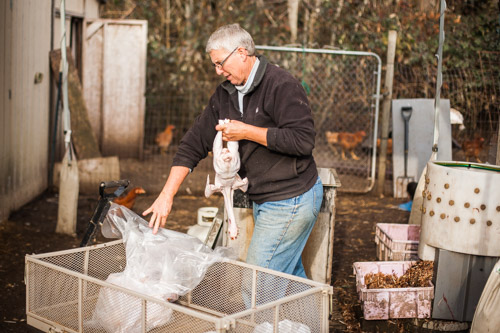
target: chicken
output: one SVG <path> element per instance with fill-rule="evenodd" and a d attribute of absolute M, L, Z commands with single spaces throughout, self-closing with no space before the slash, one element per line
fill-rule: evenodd
<path fill-rule="evenodd" d="M 479 160 L 479 156 L 484 147 L 484 143 L 485 139 L 481 137 L 477 137 L 471 140 L 467 140 L 462 143 L 462 149 L 465 153 L 466 161 L 469 161 L 470 158 L 473 157 L 475 158 L 477 162 L 482 163 L 480 159 Z"/>
<path fill-rule="evenodd" d="M 168 148 L 172 141 L 173 135 L 174 130 L 175 132 L 175 127 L 176 126 L 168 124 L 164 130 L 156 135 L 155 141 L 159 148 L 160 148 L 160 153 L 165 154 Z"/>
<path fill-rule="evenodd" d="M 464 118 L 462 114 L 457 110 L 453 108 L 450 108 L 450 123 L 451 125 L 458 124 L 459 126 L 459 130 L 461 131 L 465 129 L 464 122 Z"/>
<path fill-rule="evenodd" d="M 327 131 L 326 133 L 327 141 L 330 146 L 336 155 L 338 152 L 335 146 L 337 145 L 341 147 L 342 151 L 341 155 L 343 160 L 347 159 L 345 155 L 346 151 L 350 151 L 351 157 L 355 160 L 359 160 L 359 157 L 354 153 L 354 149 L 361 143 L 366 135 L 365 131 L 361 130 L 354 133 L 344 132 L 333 132 Z"/>
<path fill-rule="evenodd" d="M 387 141 L 387 154 L 392 154 L 392 138 L 388 138 Z M 377 149 L 380 149 L 381 140 L 379 139 L 377 139 Z"/>
<path fill-rule="evenodd" d="M 144 189 L 141 187 L 135 187 L 129 191 L 126 195 L 116 198 L 112 201 L 115 203 L 126 207 L 130 209 L 132 209 L 133 206 L 135 202 L 135 200 L 138 194 L 142 194 L 146 193 Z"/>
<path fill-rule="evenodd" d="M 233 195 L 235 189 L 240 189 L 245 193 L 248 187 L 248 178 L 241 179 L 238 173 L 240 166 L 239 145 L 238 141 L 227 141 L 227 148 L 223 148 L 222 131 L 219 131 L 214 139 L 213 148 L 213 163 L 215 171 L 215 176 L 214 185 L 210 184 L 209 176 L 207 176 L 207 182 L 205 190 L 205 195 L 207 198 L 212 194 L 216 192 L 222 192 L 224 199 L 224 204 L 228 221 L 228 231 L 231 239 L 236 239 L 238 233 L 238 229 L 235 220 L 233 208 Z M 219 120 L 220 125 L 230 120 Z"/>
<path fill-rule="evenodd" d="M 337 132 L 326 131 L 325 135 L 329 146 L 333 151 L 335 155 L 338 155 L 338 152 L 335 146 L 336 145 L 338 144 L 338 137 L 339 133 Z"/>
<path fill-rule="evenodd" d="M 355 161 L 360 159 L 355 155 L 354 150 L 363 140 L 366 135 L 365 131 L 361 130 L 354 133 L 344 132 L 340 132 L 338 136 L 339 145 L 342 147 L 342 160 L 346 160 L 345 152 L 348 151 L 350 152 L 351 156 Z"/>

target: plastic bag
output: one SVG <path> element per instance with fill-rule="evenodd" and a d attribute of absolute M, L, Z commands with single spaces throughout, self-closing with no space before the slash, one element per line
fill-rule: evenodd
<path fill-rule="evenodd" d="M 493 332 L 498 332 L 500 325 L 500 259 L 494 267 L 490 275 L 484 288 L 476 308 L 470 332 L 472 333 Z"/>
<path fill-rule="evenodd" d="M 221 247 L 214 250 L 202 243 L 198 238 L 182 233 L 161 228 L 155 236 L 145 220 L 132 211 L 123 206 L 112 203 L 102 227 L 102 235 L 107 238 L 123 238 L 126 252 L 126 266 L 123 272 L 111 274 L 106 281 L 164 301 L 174 301 L 196 287 L 202 280 L 210 265 L 225 258 L 235 259 L 236 255 L 232 249 Z M 93 319 L 109 332 L 141 332 L 141 307 L 138 299 L 104 287 L 100 292 L 94 313 Z M 147 325 L 148 329 L 167 323 L 170 319 L 171 311 L 155 311 L 153 304 L 150 315 L 148 306 Z M 114 320 L 109 320 L 112 315 Z"/>
<path fill-rule="evenodd" d="M 137 297 L 108 288 L 101 288 L 92 321 L 86 323 L 86 327 L 104 328 L 108 333 L 129 333 L 142 332 L 142 299 Z M 171 320 L 172 314 L 172 310 L 153 302 L 148 302 L 146 309 L 146 326 L 152 328 L 166 324 Z M 117 273 L 110 275 L 106 281 L 113 284 L 140 292 L 142 288 L 141 284 L 121 273 Z"/>
<path fill-rule="evenodd" d="M 311 333 L 310 328 L 306 325 L 301 323 L 295 322 L 286 319 L 278 322 L 278 333 Z M 253 333 L 273 333 L 273 326 L 270 322 L 265 322 L 255 327 Z"/>

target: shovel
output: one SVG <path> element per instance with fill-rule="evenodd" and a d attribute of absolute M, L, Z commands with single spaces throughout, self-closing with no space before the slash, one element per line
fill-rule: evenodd
<path fill-rule="evenodd" d="M 408 163 L 408 157 L 409 135 L 409 121 L 411 117 L 412 111 L 412 106 L 405 106 L 401 108 L 401 115 L 404 121 L 404 176 L 398 176 L 396 180 L 396 198 L 404 198 L 408 197 L 407 191 L 407 187 L 410 182 L 414 182 L 414 178 L 407 175 Z"/>
<path fill-rule="evenodd" d="M 436 91 L 434 107 L 435 110 L 434 115 L 434 130 L 432 152 L 429 161 L 434 161 L 437 159 L 439 135 L 439 125 L 440 103 L 440 97 L 442 82 L 442 55 L 445 36 L 444 29 L 444 22 L 446 6 L 446 0 L 440 0 L 439 38 L 438 51 L 436 55 L 438 61 L 437 68 Z M 421 225 L 423 200 L 423 191 L 425 188 L 425 178 L 427 171 L 427 164 L 420 176 L 413 201 L 411 213 L 410 212 L 409 224 Z M 419 248 L 419 257 L 422 258 L 424 257 Z M 423 249 L 427 247 L 420 247 Z"/>

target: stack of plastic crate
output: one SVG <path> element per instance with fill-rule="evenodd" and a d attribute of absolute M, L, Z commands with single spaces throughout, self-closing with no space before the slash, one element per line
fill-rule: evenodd
<path fill-rule="evenodd" d="M 394 274 L 399 277 L 405 273 L 418 259 L 418 250 L 420 230 L 420 226 L 416 225 L 383 223 L 377 223 L 375 241 L 377 245 L 377 262 L 357 262 L 352 265 L 356 276 L 356 284 L 359 297 L 363 310 L 365 320 L 377 320 L 393 318 L 429 318 L 431 314 L 431 306 L 434 295 L 434 287 L 430 281 L 428 286 L 423 287 L 401 288 L 369 289 L 365 284 L 365 275 L 372 273 Z"/>
<path fill-rule="evenodd" d="M 376 230 L 375 241 L 377 245 L 377 259 L 383 261 L 388 261 L 392 260 L 397 261 L 414 260 L 418 260 L 418 250 L 420 231 L 420 226 L 416 225 L 383 223 L 378 223 L 376 226 Z"/>

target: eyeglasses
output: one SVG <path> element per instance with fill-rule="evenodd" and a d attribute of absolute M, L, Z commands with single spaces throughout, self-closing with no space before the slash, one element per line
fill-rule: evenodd
<path fill-rule="evenodd" d="M 222 70 L 224 64 L 229 58 L 239 47 L 240 46 L 236 47 L 224 60 L 221 61 L 223 62 L 217 62 L 213 64 L 214 68 L 221 70 Z"/>

